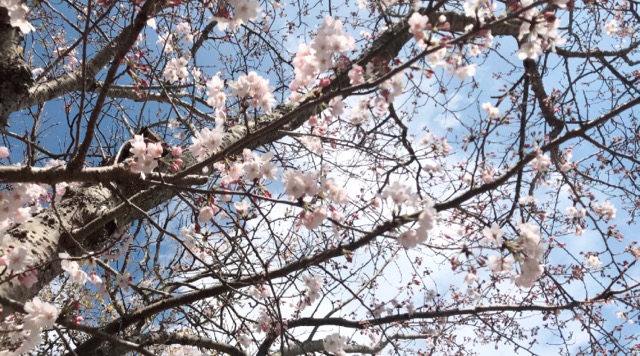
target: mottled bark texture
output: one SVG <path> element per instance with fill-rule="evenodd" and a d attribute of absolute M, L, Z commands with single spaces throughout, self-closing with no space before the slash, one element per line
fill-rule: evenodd
<path fill-rule="evenodd" d="M 9 23 L 9 16 L 6 8 L 0 6 L 0 128 L 7 125 L 8 117 L 10 113 L 17 110 L 22 100 L 28 93 L 29 89 L 34 83 L 31 72 L 23 57 L 23 51 L 19 48 L 20 36 L 18 28 L 12 27 Z"/>
<path fill-rule="evenodd" d="M 24 303 L 30 299 L 62 272 L 58 253 L 66 252 L 75 257 L 102 251 L 106 247 L 115 242 L 113 234 L 117 228 L 126 226 L 146 212 L 168 201 L 175 195 L 176 190 L 158 185 L 142 184 L 117 185 L 112 183 L 86 183 L 82 186 L 67 189 L 62 199 L 42 211 L 32 219 L 7 231 L 11 242 L 6 248 L 25 247 L 33 260 L 29 265 L 38 270 L 38 282 L 30 288 L 23 286 L 15 276 L 11 276 L 5 268 L 0 268 L 0 296 Z M 195 160 L 188 154 L 183 157 L 187 164 L 193 164 Z M 194 181 L 186 180 L 190 183 L 201 184 L 207 180 Z M 12 310 L 4 307 L 3 316 Z M 0 256 L 7 252 L 0 246 Z M 165 171 L 167 167 L 161 167 L 160 171 Z"/>
<path fill-rule="evenodd" d="M 23 302 L 31 298 L 61 272 L 61 268 L 58 253 L 63 250 L 62 246 L 75 247 L 76 242 L 81 243 L 85 241 L 85 236 L 74 236 L 73 232 L 77 227 L 86 225 L 115 203 L 111 196 L 111 192 L 101 184 L 89 188 L 69 190 L 61 201 L 54 206 L 43 211 L 32 219 L 6 232 L 10 236 L 8 248 L 25 247 L 33 261 L 31 265 L 38 270 L 38 282 L 30 288 L 23 286 L 16 277 L 10 275 L 4 267 L 0 279 L 0 296 Z M 103 235 L 111 233 L 108 231 L 102 231 Z M 0 247 L 0 254 L 6 253 Z"/>

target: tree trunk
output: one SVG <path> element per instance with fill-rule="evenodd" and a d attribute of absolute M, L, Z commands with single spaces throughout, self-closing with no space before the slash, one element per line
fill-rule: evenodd
<path fill-rule="evenodd" d="M 146 184 L 131 184 L 121 186 L 108 182 L 106 183 L 86 183 L 79 187 L 69 187 L 58 202 L 53 201 L 49 206 L 31 219 L 8 230 L 4 241 L 9 241 L 6 246 L 0 246 L 0 257 L 6 253 L 5 248 L 25 247 L 31 260 L 29 267 L 37 270 L 38 281 L 29 288 L 21 284 L 17 276 L 8 274 L 6 268 L 0 275 L 0 296 L 23 303 L 30 299 L 62 272 L 59 252 L 67 252 L 73 257 L 99 252 L 113 242 L 114 232 L 120 227 L 125 227 L 135 219 L 142 216 L 141 211 L 148 211 L 171 199 L 175 194 L 174 189 Z M 183 157 L 186 165 L 192 165 L 196 160 L 187 152 Z M 13 311 L 10 307 L 3 307 L 2 317 Z M 156 135 L 148 129 L 143 135 L 148 138 Z M 166 173 L 166 167 L 161 167 L 159 171 Z M 198 184 L 204 180 L 196 180 Z M 122 160 L 126 159 L 127 151 Z M 193 183 L 192 179 L 186 180 Z"/>
<path fill-rule="evenodd" d="M 9 23 L 9 16 L 6 8 L 0 6 L 0 114 L 0 128 L 6 126 L 9 114 L 17 110 L 20 106 L 21 101 L 28 93 L 29 89 L 34 83 L 31 72 L 23 57 L 23 52 L 19 47 L 20 37 L 19 29 L 12 27 Z"/>
<path fill-rule="evenodd" d="M 84 236 L 72 233 L 80 226 L 85 226 L 94 219 L 100 216 L 101 212 L 108 210 L 115 204 L 112 194 L 107 188 L 100 184 L 87 188 L 71 189 L 65 194 L 63 199 L 52 207 L 46 209 L 29 221 L 19 225 L 8 231 L 9 239 L 8 248 L 25 247 L 29 256 L 33 259 L 31 265 L 38 270 L 38 281 L 30 288 L 24 287 L 15 276 L 9 276 L 5 269 L 0 286 L 0 295 L 23 303 L 32 297 L 61 272 L 61 268 L 58 253 L 65 249 L 60 246 L 72 247 L 76 243 L 83 245 L 88 236 Z M 103 231 L 94 233 L 105 235 L 110 234 L 105 227 Z M 4 255 L 5 251 L 0 248 L 0 254 Z M 3 313 L 9 312 L 5 306 Z"/>

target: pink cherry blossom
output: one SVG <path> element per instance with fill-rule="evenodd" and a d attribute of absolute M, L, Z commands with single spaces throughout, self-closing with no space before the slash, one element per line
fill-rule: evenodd
<path fill-rule="evenodd" d="M 171 148 L 171 153 L 172 155 L 177 157 L 182 155 L 183 151 L 181 147 L 177 146 L 175 146 Z"/>
<path fill-rule="evenodd" d="M 604 201 L 604 202 L 600 204 L 596 203 L 592 203 L 591 205 L 591 209 L 600 216 L 605 218 L 605 220 L 611 220 L 615 218 L 616 216 L 617 210 L 614 205 L 610 202 L 608 201 Z"/>
<path fill-rule="evenodd" d="M 586 268 L 594 269 L 598 269 L 600 268 L 602 264 L 598 256 L 594 255 L 589 255 L 589 256 L 585 258 L 584 264 Z"/>
<path fill-rule="evenodd" d="M 476 69 L 475 64 L 471 64 L 469 65 L 463 66 L 459 68 L 456 70 L 456 74 L 460 80 L 464 80 L 469 77 L 473 77 L 476 73 Z"/>
<path fill-rule="evenodd" d="M 24 309 L 27 314 L 24 318 L 24 328 L 33 332 L 38 334 L 40 330 L 52 327 L 58 317 L 58 311 L 54 305 L 49 303 L 43 302 L 37 297 L 24 304 Z"/>
<path fill-rule="evenodd" d="M 311 196 L 316 195 L 319 191 L 316 175 L 310 172 L 304 173 L 293 170 L 289 170 L 282 173 L 282 178 L 285 188 L 286 193 L 291 197 L 295 199 L 301 198 L 304 194 Z"/>
<path fill-rule="evenodd" d="M 273 90 L 269 85 L 269 80 L 265 79 L 253 71 L 245 75 L 241 76 L 235 81 L 229 82 L 229 87 L 231 90 L 231 94 L 238 97 L 247 97 L 252 99 L 252 105 L 255 107 L 261 107 L 266 113 L 270 113 L 275 103 L 275 99 L 272 94 Z"/>
<path fill-rule="evenodd" d="M 494 245 L 494 247 L 499 248 L 503 245 L 503 232 L 500 226 L 496 223 L 492 223 L 491 227 L 486 227 L 482 230 L 484 237 L 484 242 L 490 244 Z"/>
<path fill-rule="evenodd" d="M 72 282 L 77 283 L 83 285 L 89 280 L 88 275 L 81 268 L 77 261 L 69 260 L 70 256 L 66 253 L 60 253 L 59 256 L 62 260 L 61 263 L 62 269 L 68 273 L 69 277 Z"/>
<path fill-rule="evenodd" d="M 293 92 L 312 85 L 314 82 L 319 71 L 317 58 L 315 56 L 315 51 L 310 48 L 304 43 L 299 45 L 299 47 L 293 60 L 295 79 L 290 83 L 290 88 Z"/>
<path fill-rule="evenodd" d="M 198 216 L 198 221 L 205 223 L 210 221 L 215 217 L 215 213 L 214 209 L 210 206 L 205 206 L 200 209 Z"/>
<path fill-rule="evenodd" d="M 21 284 L 27 288 L 30 288 L 38 282 L 38 276 L 37 278 L 38 271 L 35 269 L 32 270 L 23 272 L 18 277 L 18 278 Z"/>
<path fill-rule="evenodd" d="M 301 222 L 305 227 L 311 230 L 318 228 L 327 217 L 328 213 L 327 209 L 323 206 L 317 208 L 312 211 L 304 211 L 300 214 Z"/>
<path fill-rule="evenodd" d="M 410 193 L 409 188 L 401 183 L 396 181 L 390 185 L 385 188 L 381 195 L 383 199 L 391 198 L 394 204 L 402 204 L 408 201 L 413 199 L 413 195 Z"/>
<path fill-rule="evenodd" d="M 318 276 L 307 275 L 303 277 L 303 281 L 305 285 L 309 292 L 308 297 L 311 303 L 312 303 L 320 297 L 320 292 L 324 283 L 323 279 Z"/>
<path fill-rule="evenodd" d="M 103 282 L 101 278 L 96 274 L 98 273 L 92 272 L 89 277 L 92 284 L 98 285 L 102 283 Z"/>
<path fill-rule="evenodd" d="M 24 246 L 20 246 L 15 248 L 9 249 L 7 250 L 7 254 L 0 258 L 0 265 L 7 266 L 8 269 L 14 272 L 18 273 L 22 271 L 31 265 L 33 260 L 28 251 Z"/>
<path fill-rule="evenodd" d="M 179 58 L 173 58 L 168 61 L 163 72 L 163 78 L 171 83 L 174 83 L 178 81 L 185 83 L 189 77 L 189 73 L 187 67 L 189 60 L 183 56 Z"/>
<path fill-rule="evenodd" d="M 420 236 L 419 236 L 417 231 L 413 229 L 412 229 L 405 231 L 398 236 L 397 240 L 400 245 L 407 249 L 414 248 L 421 242 Z"/>
<path fill-rule="evenodd" d="M 356 64 L 352 65 L 352 69 L 348 72 L 348 76 L 350 80 L 350 84 L 353 85 L 359 85 L 363 83 L 364 83 L 364 79 L 363 75 L 364 71 L 363 67 L 360 66 Z"/>
<path fill-rule="evenodd" d="M 115 279 L 115 285 L 120 288 L 124 290 L 129 290 L 130 281 L 130 277 L 122 274 L 118 274 Z"/>
<path fill-rule="evenodd" d="M 411 16 L 408 21 L 409 27 L 409 31 L 414 37 L 414 39 L 418 41 L 423 39 L 425 35 L 423 31 L 427 28 L 428 20 L 428 16 L 422 15 L 418 12 L 414 12 Z"/>
<path fill-rule="evenodd" d="M 335 183 L 334 179 L 325 179 L 322 183 L 322 188 L 329 196 L 332 201 L 337 204 L 348 204 L 348 192 L 346 188 L 341 187 Z"/>
<path fill-rule="evenodd" d="M 323 346 L 325 351 L 338 355 L 340 353 L 344 354 L 343 350 L 346 345 L 347 339 L 346 337 L 341 337 L 339 333 L 335 333 L 328 336 L 323 339 Z"/>
<path fill-rule="evenodd" d="M 224 82 L 217 73 L 216 75 L 206 82 L 207 91 L 206 93 L 208 98 L 206 103 L 215 109 L 219 109 L 224 108 L 227 98 L 226 94 L 224 92 Z"/>
<path fill-rule="evenodd" d="M 471 285 L 479 280 L 479 278 L 475 273 L 471 272 L 465 276 L 464 281 L 469 285 Z"/>
<path fill-rule="evenodd" d="M 617 21 L 615 19 L 611 19 L 606 25 L 605 23 L 604 27 L 603 27 L 607 34 L 609 36 L 613 37 L 619 30 Z"/>
<path fill-rule="evenodd" d="M 482 109 L 488 114 L 491 119 L 496 119 L 500 117 L 500 112 L 498 108 L 493 106 L 490 102 L 486 102 L 482 104 Z"/>
<path fill-rule="evenodd" d="M 537 156 L 530 163 L 532 168 L 536 171 L 540 173 L 544 173 L 548 171 L 551 164 L 551 160 L 549 156 L 548 155 L 544 155 L 542 152 L 538 152 Z"/>
<path fill-rule="evenodd" d="M 500 275 L 502 274 L 506 274 L 512 271 L 515 261 L 513 258 L 507 257 L 505 258 L 492 255 L 488 257 L 488 263 L 490 270 L 491 268 L 492 273 Z"/>
<path fill-rule="evenodd" d="M 250 208 L 250 204 L 249 204 L 248 200 L 244 199 L 242 201 L 234 203 L 234 206 L 238 214 L 245 215 L 246 215 Z"/>

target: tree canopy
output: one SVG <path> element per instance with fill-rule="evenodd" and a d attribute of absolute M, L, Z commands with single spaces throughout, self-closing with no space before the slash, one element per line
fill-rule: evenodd
<path fill-rule="evenodd" d="M 622 0 L 428 0 L 315 0 L 84 0 L 38 1 L 0 0 L 0 306 L 0 354 L 141 355 L 483 354 L 498 350 L 523 354 L 630 354 L 639 350 L 640 290 L 636 229 L 640 203 L 640 128 L 636 114 L 640 100 L 639 3 Z"/>

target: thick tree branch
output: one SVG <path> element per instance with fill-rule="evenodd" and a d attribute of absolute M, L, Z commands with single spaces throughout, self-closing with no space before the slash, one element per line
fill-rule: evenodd
<path fill-rule="evenodd" d="M 6 127 L 9 114 L 15 110 L 16 105 L 20 105 L 26 98 L 29 89 L 34 83 L 31 72 L 23 57 L 19 44 L 20 38 L 19 28 L 15 28 L 10 25 L 8 12 L 6 8 L 0 6 L 0 128 Z"/>
<path fill-rule="evenodd" d="M 91 81 L 99 71 L 107 65 L 119 51 L 130 48 L 130 44 L 137 36 L 135 23 L 123 29 L 120 34 L 108 45 L 102 48 L 86 65 L 86 74 L 84 78 L 80 69 L 36 85 L 30 88 L 24 98 L 18 101 L 12 101 L 0 98 L 0 105 L 4 105 L 5 112 L 9 113 L 57 98 L 66 93 L 82 89 L 82 81 Z M 381 41 L 376 41 L 376 46 L 367 53 L 379 55 L 381 51 L 387 51 L 395 53 L 411 38 L 406 21 L 402 21 L 399 25 L 395 26 L 393 31 L 386 31 Z M 462 32 L 467 25 L 476 23 L 476 19 L 453 12 L 430 12 L 429 17 L 431 23 L 437 23 L 438 17 L 442 14 L 446 15 L 451 25 L 450 32 Z M 500 21 L 490 27 L 494 36 L 516 36 L 519 26 L 518 21 L 512 20 L 508 21 Z M 151 12 L 147 14 L 148 19 L 156 15 L 163 7 L 158 6 Z M 362 61 L 367 62 L 374 57 L 361 57 Z M 215 28 L 215 23 L 211 22 L 210 26 Z"/>
<path fill-rule="evenodd" d="M 37 83 L 29 89 L 27 94 L 20 100 L 9 100 L 12 98 L 4 97 L 0 98 L 0 106 L 6 114 L 20 110 L 37 104 L 46 102 L 70 92 L 81 90 L 83 82 L 87 81 L 91 82 L 98 72 L 99 72 L 120 52 L 129 50 L 131 46 L 135 41 L 139 32 L 137 28 L 140 24 L 135 22 L 130 25 L 122 29 L 119 35 L 95 54 L 92 59 L 87 62 L 83 69 L 82 68 L 62 75 L 61 76 L 41 83 Z M 149 9 L 150 11 L 145 14 L 147 18 L 152 18 L 170 4 L 164 4 L 161 6 L 155 6 Z M 0 35 L 5 30 L 0 29 Z M 31 78 L 30 70 L 29 72 L 29 78 Z"/>
<path fill-rule="evenodd" d="M 443 317 L 448 317 L 470 315 L 477 315 L 491 313 L 534 311 L 547 312 L 552 312 L 572 309 L 582 304 L 589 304 L 593 301 L 588 301 L 584 302 L 573 302 L 557 306 L 551 305 L 501 305 L 479 306 L 468 308 L 458 308 L 439 310 L 427 312 L 404 313 L 385 317 L 376 318 L 361 320 L 350 320 L 342 318 L 303 318 L 288 322 L 288 327 L 291 328 L 307 326 L 324 326 L 329 325 L 357 329 L 363 329 L 375 325 L 385 325 L 409 320 L 426 319 L 433 319 Z"/>
<path fill-rule="evenodd" d="M 173 333 L 161 331 L 142 335 L 139 342 L 142 346 L 163 344 L 166 345 L 182 345 L 193 346 L 235 356 L 246 356 L 247 354 L 241 350 L 233 346 L 215 341 L 208 338 L 199 336 L 173 332 Z"/>
<path fill-rule="evenodd" d="M 398 340 L 421 340 L 427 339 L 431 336 L 426 334 L 407 335 L 397 334 L 384 337 L 383 340 L 372 346 L 361 345 L 353 342 L 346 345 L 343 350 L 346 353 L 353 353 L 368 354 L 372 355 L 377 354 L 383 350 L 391 341 Z M 295 345 L 281 352 L 274 353 L 274 356 L 290 356 L 305 355 L 309 353 L 316 353 L 325 351 L 323 340 L 310 340 Z"/>

